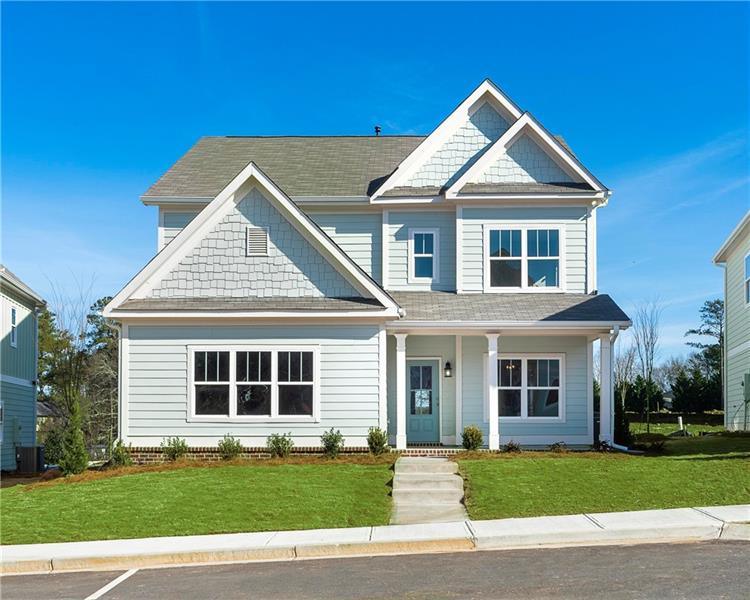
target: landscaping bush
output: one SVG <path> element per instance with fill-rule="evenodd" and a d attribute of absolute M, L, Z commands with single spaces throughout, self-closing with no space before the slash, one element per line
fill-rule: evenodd
<path fill-rule="evenodd" d="M 289 456 L 294 445 L 294 444 L 291 438 L 291 433 L 285 434 L 273 434 L 267 437 L 267 447 L 272 457 L 276 457 L 285 458 Z"/>
<path fill-rule="evenodd" d="M 43 445 L 44 447 L 44 456 L 46 464 L 59 464 L 62 459 L 63 453 L 63 428 L 57 427 L 48 432 Z"/>
<path fill-rule="evenodd" d="M 335 431 L 332 427 L 329 431 L 324 433 L 321 437 L 321 441 L 324 453 L 328 458 L 336 458 L 344 446 L 345 440 L 343 436 L 339 430 Z"/>
<path fill-rule="evenodd" d="M 550 451 L 554 453 L 567 453 L 571 451 L 567 446 L 565 442 L 559 441 L 561 442 L 556 442 L 552 444 L 549 448 Z"/>
<path fill-rule="evenodd" d="M 504 447 L 504 451 L 510 453 L 520 453 L 522 450 L 521 445 L 517 442 L 511 439 Z"/>
<path fill-rule="evenodd" d="M 126 447 L 121 440 L 118 439 L 112 447 L 110 453 L 109 467 L 118 467 L 131 466 L 133 462 L 130 451 L 130 446 Z"/>
<path fill-rule="evenodd" d="M 240 456 L 244 450 L 240 440 L 235 438 L 228 434 L 227 433 L 218 444 L 218 448 L 223 460 L 231 460 Z"/>
<path fill-rule="evenodd" d="M 477 427 L 473 425 L 469 425 L 464 428 L 462 434 L 462 446 L 468 451 L 474 451 L 483 446 L 483 435 L 481 430 Z"/>
<path fill-rule="evenodd" d="M 369 449 L 372 454 L 377 456 L 385 453 L 388 449 L 388 435 L 386 431 L 376 427 L 370 427 L 368 434 L 367 441 Z"/>
<path fill-rule="evenodd" d="M 88 467 L 89 457 L 85 444 L 84 436 L 81 427 L 80 405 L 76 400 L 73 404 L 66 428 L 63 437 L 63 452 L 59 465 L 65 475 L 82 473 Z"/>
<path fill-rule="evenodd" d="M 184 439 L 177 437 L 167 437 L 161 444 L 161 450 L 166 459 L 173 461 L 175 461 L 185 456 L 188 451 L 188 445 Z"/>

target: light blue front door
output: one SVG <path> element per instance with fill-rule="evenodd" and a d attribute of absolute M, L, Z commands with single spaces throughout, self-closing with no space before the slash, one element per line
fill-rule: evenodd
<path fill-rule="evenodd" d="M 407 388 L 408 415 L 407 442 L 439 442 L 439 360 L 407 360 Z"/>

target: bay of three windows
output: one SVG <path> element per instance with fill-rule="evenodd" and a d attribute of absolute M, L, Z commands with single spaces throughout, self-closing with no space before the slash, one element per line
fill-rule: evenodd
<path fill-rule="evenodd" d="M 315 356 L 313 351 L 287 350 L 265 350 L 211 351 L 199 350 L 193 352 L 193 382 L 194 412 L 196 416 L 239 417 L 301 417 L 313 415 L 314 390 L 314 364 Z"/>

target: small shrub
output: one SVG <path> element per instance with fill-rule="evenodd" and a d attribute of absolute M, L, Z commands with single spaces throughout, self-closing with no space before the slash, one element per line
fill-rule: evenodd
<path fill-rule="evenodd" d="M 188 445 L 184 439 L 177 437 L 168 437 L 162 441 L 161 446 L 162 452 L 166 459 L 173 461 L 175 461 L 185 456 L 188 451 Z"/>
<path fill-rule="evenodd" d="M 55 465 L 59 464 L 62 459 L 63 453 L 63 431 L 61 427 L 56 427 L 48 432 L 44 442 L 44 458 L 46 463 Z"/>
<path fill-rule="evenodd" d="M 565 442 L 560 441 L 552 444 L 549 448 L 550 451 L 554 453 L 567 453 L 571 451 L 567 446 Z"/>
<path fill-rule="evenodd" d="M 121 440 L 118 439 L 112 447 L 110 453 L 109 467 L 118 467 L 131 466 L 133 463 L 130 450 L 130 446 L 126 447 Z"/>
<path fill-rule="evenodd" d="M 82 473 L 88 467 L 89 457 L 85 444 L 84 436 L 81 427 L 81 420 L 79 403 L 75 401 L 72 407 L 71 412 L 63 437 L 63 453 L 59 465 L 65 475 Z"/>
<path fill-rule="evenodd" d="M 376 427 L 371 427 L 369 430 L 367 440 L 368 446 L 371 453 L 376 456 L 381 455 L 388 450 L 388 435 L 386 431 Z"/>
<path fill-rule="evenodd" d="M 469 425 L 464 428 L 462 434 L 462 446 L 468 451 L 474 451 L 480 448 L 483 444 L 483 435 L 481 430 L 477 427 L 473 425 Z"/>
<path fill-rule="evenodd" d="M 273 434 L 267 437 L 267 447 L 272 457 L 286 458 L 290 454 L 294 444 L 291 438 L 291 432 L 286 434 Z"/>
<path fill-rule="evenodd" d="M 321 437 L 321 441 L 324 453 L 328 458 L 336 458 L 344 446 L 345 440 L 343 436 L 339 430 L 335 431 L 332 427 L 329 431 L 324 433 Z"/>
<path fill-rule="evenodd" d="M 227 433 L 218 444 L 218 448 L 223 460 L 231 460 L 240 456 L 244 450 L 240 440 L 235 438 L 228 434 Z"/>
<path fill-rule="evenodd" d="M 504 447 L 504 451 L 510 453 L 520 453 L 522 450 L 521 445 L 517 442 L 511 439 Z"/>

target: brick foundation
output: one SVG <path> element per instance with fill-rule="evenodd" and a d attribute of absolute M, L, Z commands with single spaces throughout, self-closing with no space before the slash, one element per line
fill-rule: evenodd
<path fill-rule="evenodd" d="M 134 464 L 152 464 L 164 462 L 165 458 L 160 447 L 134 447 L 129 450 Z M 185 457 L 189 459 L 203 461 L 222 461 L 221 453 L 217 447 L 196 447 L 189 449 Z M 255 448 L 245 448 L 239 458 L 258 459 L 266 459 L 271 457 L 266 447 L 257 447 Z M 323 450 L 319 447 L 295 447 L 292 451 L 292 455 L 321 455 Z M 341 452 L 342 455 L 368 453 L 369 449 L 365 447 L 359 448 L 348 448 Z"/>

